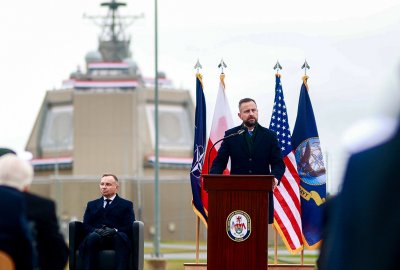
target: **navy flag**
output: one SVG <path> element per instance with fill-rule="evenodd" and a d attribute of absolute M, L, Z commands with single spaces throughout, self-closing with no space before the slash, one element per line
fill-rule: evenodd
<path fill-rule="evenodd" d="M 192 203 L 193 209 L 197 216 L 202 220 L 204 224 L 207 224 L 207 217 L 206 212 L 203 205 L 201 196 L 201 175 L 202 167 L 204 162 L 206 141 L 206 106 L 205 99 L 203 91 L 202 76 L 199 72 L 196 75 L 196 100 L 195 121 L 194 140 L 193 155 L 192 168 L 191 166 L 190 176 L 192 191 Z"/>
<path fill-rule="evenodd" d="M 293 131 L 292 140 L 293 149 L 295 149 L 295 154 L 297 165 L 297 169 L 301 180 L 300 187 L 301 202 L 302 224 L 302 229 L 306 247 L 310 249 L 318 248 L 322 239 L 322 204 L 325 203 L 326 195 L 326 171 L 323 159 L 317 127 L 310 98 L 308 92 L 307 80 L 309 76 L 304 76 L 301 88 L 297 116 Z"/>

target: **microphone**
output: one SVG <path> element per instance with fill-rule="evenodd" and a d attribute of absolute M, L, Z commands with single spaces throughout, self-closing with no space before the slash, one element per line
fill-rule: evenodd
<path fill-rule="evenodd" d="M 222 141 L 226 139 L 231 138 L 235 136 L 240 135 L 246 131 L 244 130 L 246 129 L 242 128 L 236 132 L 226 136 L 218 140 L 213 144 L 208 153 L 208 158 L 207 162 L 208 168 L 208 175 L 210 172 L 210 155 L 212 150 L 216 145 L 217 144 Z"/>

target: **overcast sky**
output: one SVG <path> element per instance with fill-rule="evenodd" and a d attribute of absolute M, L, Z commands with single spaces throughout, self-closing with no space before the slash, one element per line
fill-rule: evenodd
<path fill-rule="evenodd" d="M 309 1 L 273 1 L 257 0 L 249 1 L 205 0 L 201 1 L 181 0 L 159 1 L 159 69 L 165 72 L 176 86 L 191 90 L 194 98 L 195 78 L 194 65 L 198 58 L 203 66 L 203 75 L 208 112 L 208 119 L 212 119 L 220 72 L 217 66 L 222 57 L 228 66 L 225 70 L 227 94 L 236 123 L 240 123 L 236 115 L 238 99 L 248 96 L 256 99 L 259 109 L 260 123 L 268 127 L 274 98 L 274 72 L 273 67 L 278 59 L 283 67 L 281 74 L 291 131 L 294 126 L 303 71 L 301 67 L 306 58 L 311 68 L 308 72 L 310 93 L 323 150 L 328 156 L 329 186 L 334 191 L 338 185 L 346 158 L 343 137 L 349 129 L 365 118 L 381 116 L 397 116 L 400 101 L 399 73 L 400 55 L 400 4 L 397 0 Z M 83 15 L 105 15 L 106 11 L 97 0 L 41 1 L 8 1 L 2 8 L 0 19 L 0 32 L 2 36 L 0 46 L 1 101 L 0 112 L 0 145 L 11 147 L 22 153 L 24 149 L 46 91 L 59 88 L 64 79 L 79 66 L 84 67 L 84 58 L 87 52 L 96 50 L 99 28 L 89 20 L 83 19 Z M 137 15 L 144 13 L 144 18 L 136 21 L 129 27 L 127 33 L 131 35 L 133 57 L 146 77 L 154 77 L 154 1 L 135 0 L 127 2 L 127 8 L 121 9 L 121 15 Z"/>

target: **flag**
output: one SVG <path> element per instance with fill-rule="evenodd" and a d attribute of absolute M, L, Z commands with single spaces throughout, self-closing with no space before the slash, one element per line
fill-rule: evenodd
<path fill-rule="evenodd" d="M 309 76 L 304 76 L 301 88 L 297 116 L 293 132 L 292 141 L 293 148 L 295 149 L 295 154 L 297 165 L 297 170 L 301 180 L 300 188 L 301 200 L 302 226 L 305 246 L 310 249 L 314 249 L 318 248 L 322 239 L 322 205 L 325 201 L 326 197 L 326 171 L 323 159 L 317 127 L 310 98 L 308 92 L 307 80 Z"/>
<path fill-rule="evenodd" d="M 204 160 L 205 153 L 206 135 L 206 106 L 204 94 L 203 92 L 202 77 L 200 73 L 196 73 L 196 98 L 195 121 L 194 135 L 193 158 L 192 165 L 190 173 L 190 177 L 192 190 L 192 203 L 193 209 L 197 216 L 207 225 L 207 214 L 202 202 L 201 181 L 201 176 L 202 168 Z"/>
<path fill-rule="evenodd" d="M 300 198 L 300 179 L 297 171 L 297 167 L 295 158 L 291 143 L 291 134 L 289 126 L 287 111 L 281 81 L 280 74 L 276 74 L 275 95 L 274 104 L 269 129 L 276 132 L 279 143 L 286 168 L 280 183 L 274 191 L 274 226 L 279 233 L 288 250 L 293 254 L 297 253 L 303 249 Z"/>
<path fill-rule="evenodd" d="M 216 141 L 224 137 L 224 134 L 226 130 L 234 127 L 232 116 L 229 105 L 226 95 L 225 90 L 225 85 L 224 81 L 225 75 L 221 73 L 220 78 L 219 88 L 215 105 L 213 120 L 211 127 L 210 134 L 207 145 L 207 148 L 205 156 L 204 163 L 202 170 L 202 174 L 208 174 L 213 161 L 217 154 L 220 144 L 218 144 L 214 147 L 210 154 L 210 149 Z M 208 213 L 208 193 L 204 189 L 202 181 L 202 200 L 204 208 Z M 230 165 L 228 163 L 228 168 L 224 172 L 224 174 L 229 174 Z"/>

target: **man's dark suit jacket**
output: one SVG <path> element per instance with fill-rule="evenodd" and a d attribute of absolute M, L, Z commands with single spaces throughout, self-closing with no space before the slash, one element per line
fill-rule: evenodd
<path fill-rule="evenodd" d="M 341 269 L 345 270 L 372 269 L 399 269 L 400 217 L 400 179 L 399 175 L 400 161 L 399 155 L 400 151 L 400 129 L 396 135 L 385 143 L 362 152 L 352 155 L 348 163 L 343 184 L 333 211 L 332 223 L 330 225 L 327 243 L 329 251 L 321 269 Z"/>
<path fill-rule="evenodd" d="M 249 136 L 245 132 L 239 135 L 228 138 L 223 141 L 216 157 L 213 162 L 210 172 L 210 174 L 222 174 L 226 167 L 230 156 L 231 159 L 231 166 L 230 175 L 273 175 L 280 182 L 285 170 L 285 165 L 282 158 L 282 154 L 280 149 L 276 135 L 274 132 L 260 125 L 257 125 L 253 141 L 252 151 L 250 152 L 245 136 Z M 273 197 L 271 192 L 269 199 L 269 223 L 273 223 Z M 225 131 L 225 136 L 228 136 L 237 132 L 244 127 L 241 125 Z"/>
<path fill-rule="evenodd" d="M 105 209 L 103 208 L 104 201 L 103 197 L 92 201 L 88 202 L 84 217 L 83 223 L 87 234 L 93 232 L 97 228 L 101 228 L 103 224 L 111 228 L 116 228 L 120 232 L 126 233 L 123 236 L 123 238 L 128 241 L 127 235 L 131 235 L 132 224 L 135 220 L 135 216 L 133 208 L 133 203 L 120 197 L 117 195 L 110 205 Z"/>
<path fill-rule="evenodd" d="M 36 250 L 38 258 L 38 265 L 41 270 L 61 270 L 65 268 L 68 257 L 68 248 L 61 233 L 60 234 L 58 222 L 56 215 L 55 203 L 48 199 L 43 198 L 33 194 L 24 192 L 24 195 L 27 207 L 27 214 L 28 220 L 34 223 L 34 237 L 36 244 Z"/>
<path fill-rule="evenodd" d="M 16 266 L 16 270 L 31 270 L 33 266 L 32 243 L 28 223 L 26 217 L 26 211 L 25 202 L 21 192 L 13 188 L 4 186 L 0 186 L 0 249 L 8 253 L 12 258 Z"/>

